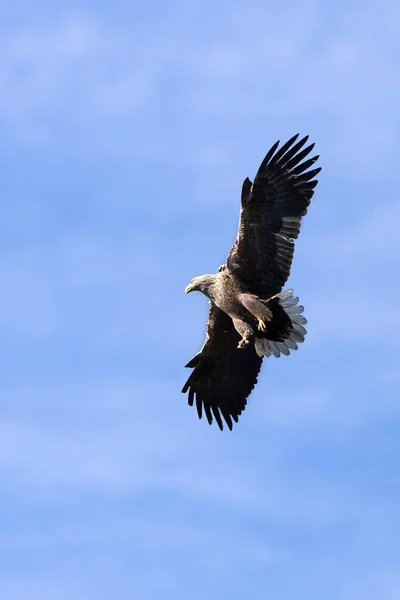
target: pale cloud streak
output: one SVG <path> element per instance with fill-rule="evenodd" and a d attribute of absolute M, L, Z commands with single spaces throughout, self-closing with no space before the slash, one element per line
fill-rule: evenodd
<path fill-rule="evenodd" d="M 2 40 L 2 53 L 6 58 L 0 78 L 1 93 L 0 114 L 10 134 L 31 147 L 33 143 L 59 151 L 72 151 L 73 136 L 80 141 L 74 152 L 104 153 L 130 157 L 147 154 L 160 157 L 171 143 L 188 145 L 181 133 L 166 142 L 157 135 L 157 121 L 173 118 L 178 122 L 181 111 L 191 112 L 195 130 L 201 130 L 205 121 L 219 119 L 221 124 L 240 119 L 248 132 L 249 142 L 255 138 L 257 125 L 265 131 L 280 131 L 301 118 L 316 133 L 314 122 L 330 124 L 321 141 L 325 158 L 333 158 L 346 170 L 375 165 L 366 175 L 375 177 L 394 164 L 390 152 L 395 146 L 400 126 L 398 119 L 386 119 L 389 110 L 393 118 L 400 94 L 395 54 L 396 42 L 392 24 L 398 10 L 389 2 L 374 18 L 374 37 L 370 35 L 371 12 L 366 4 L 362 10 L 342 6 L 333 14 L 319 2 L 311 1 L 301 6 L 290 2 L 272 10 L 256 3 L 245 10 L 240 5 L 233 9 L 218 32 L 211 31 L 211 40 L 184 30 L 176 21 L 177 35 L 172 26 L 172 17 L 178 9 L 172 7 L 170 16 L 153 28 L 145 21 L 143 30 L 132 35 L 101 18 L 84 12 L 60 15 L 53 27 L 18 27 Z M 223 159 L 232 165 L 232 159 L 240 150 L 232 131 L 228 137 L 232 149 L 220 150 L 228 140 L 217 127 L 214 133 L 208 127 L 208 140 L 200 136 L 190 154 L 183 160 L 200 161 L 211 143 L 218 149 L 218 165 Z M 163 114 L 154 113 L 158 94 L 168 98 Z M 320 29 L 329 22 L 333 26 L 327 35 L 320 36 Z M 259 18 L 254 22 L 253 14 L 259 12 Z"/>

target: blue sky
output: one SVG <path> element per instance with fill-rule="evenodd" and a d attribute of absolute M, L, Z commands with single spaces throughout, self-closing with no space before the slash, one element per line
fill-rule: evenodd
<path fill-rule="evenodd" d="M 18 600 L 187 599 L 255 599 L 396 600 L 400 597 L 399 440 L 400 417 L 398 332 L 400 326 L 398 269 L 400 89 L 400 9 L 394 1 L 350 2 L 202 2 L 34 2 L 17 0 L 1 7 L 0 134 L 2 208 L 0 327 L 0 469 L 1 475 L 0 597 Z M 242 180 L 253 175 L 272 142 L 309 133 L 321 157 L 320 183 L 298 241 L 290 284 L 300 297 L 309 321 L 306 343 L 288 358 L 268 359 L 245 413 L 232 433 L 200 421 L 180 391 L 188 373 L 183 367 L 203 343 L 208 303 L 199 295 L 184 296 L 183 290 L 192 276 L 216 270 L 226 257 L 236 232 Z"/>

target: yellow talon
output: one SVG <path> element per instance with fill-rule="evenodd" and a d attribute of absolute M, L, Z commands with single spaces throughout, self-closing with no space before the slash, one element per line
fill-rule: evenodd
<path fill-rule="evenodd" d="M 258 322 L 258 329 L 261 331 L 265 332 L 267 330 L 267 326 L 265 322 L 261 319 L 259 319 Z"/>

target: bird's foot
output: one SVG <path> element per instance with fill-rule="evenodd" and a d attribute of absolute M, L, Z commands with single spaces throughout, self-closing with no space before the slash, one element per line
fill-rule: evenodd
<path fill-rule="evenodd" d="M 264 320 L 260 319 L 258 321 L 258 329 L 263 332 L 266 332 L 267 328 L 267 325 Z"/>
<path fill-rule="evenodd" d="M 249 344 L 249 340 L 246 338 L 242 338 L 238 344 L 237 348 L 239 349 L 243 349 L 244 348 Z"/>

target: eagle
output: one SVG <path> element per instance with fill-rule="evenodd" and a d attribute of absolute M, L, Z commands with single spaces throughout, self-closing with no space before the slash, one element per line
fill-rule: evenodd
<path fill-rule="evenodd" d="M 294 250 L 294 240 L 298 237 L 302 218 L 306 213 L 318 181 L 314 179 L 321 169 L 314 167 L 319 155 L 308 158 L 315 144 L 306 145 L 309 136 L 299 139 L 298 133 L 280 147 L 279 140 L 271 147 L 261 164 L 253 183 L 247 177 L 242 185 L 240 219 L 236 239 L 225 263 L 216 274 L 207 274 L 192 278 L 184 292 L 200 291 L 209 298 L 210 307 L 203 348 L 185 366 L 193 369 L 182 390 L 188 397 L 189 406 L 195 405 L 200 419 L 204 413 L 211 426 L 214 418 L 222 431 L 225 422 L 230 431 L 246 406 L 248 397 L 256 384 L 264 357 L 288 355 L 302 343 L 306 335 L 304 309 L 291 289 L 282 291 L 290 273 Z"/>

